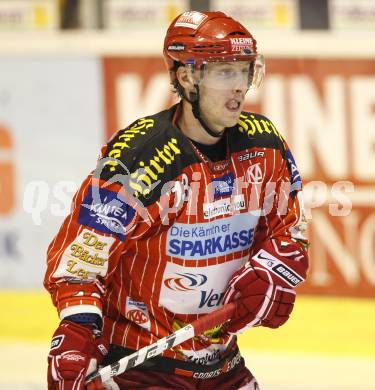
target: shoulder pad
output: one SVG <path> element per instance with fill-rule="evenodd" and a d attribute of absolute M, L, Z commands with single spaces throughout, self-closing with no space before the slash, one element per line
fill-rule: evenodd
<path fill-rule="evenodd" d="M 197 161 L 197 157 L 192 152 L 186 154 L 185 150 L 190 148 L 186 145 L 186 140 L 173 126 L 171 121 L 174 110 L 172 108 L 154 115 L 139 119 L 126 128 L 118 132 L 109 143 L 100 164 L 100 179 L 110 182 L 116 181 L 121 184 L 135 197 L 142 201 L 146 206 L 157 200 L 160 196 L 163 185 L 178 176 L 185 167 Z"/>
<path fill-rule="evenodd" d="M 272 122 L 266 117 L 259 114 L 246 112 L 242 112 L 235 128 L 239 133 L 243 134 L 243 137 L 240 137 L 240 142 L 237 144 L 242 144 L 242 149 L 253 147 L 266 147 L 280 150 L 284 158 L 285 155 L 285 141 Z"/>
<path fill-rule="evenodd" d="M 262 115 L 254 113 L 242 112 L 239 119 L 238 123 L 238 127 L 239 131 L 248 135 L 248 137 L 257 136 L 262 135 L 260 136 L 268 137 L 266 136 L 276 137 L 283 141 L 282 137 L 272 122 L 266 117 Z"/>
<path fill-rule="evenodd" d="M 146 117 L 138 119 L 126 128 L 118 131 L 108 144 L 104 158 L 109 159 L 105 164 L 106 171 L 107 170 L 114 173 L 119 167 L 119 162 L 124 163 L 127 168 L 130 169 L 135 155 L 140 149 L 158 130 L 158 123 L 155 124 L 155 119 L 151 117 Z"/>

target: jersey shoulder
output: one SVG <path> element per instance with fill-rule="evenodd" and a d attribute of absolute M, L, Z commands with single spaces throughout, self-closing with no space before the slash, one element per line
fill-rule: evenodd
<path fill-rule="evenodd" d="M 234 139 L 233 141 L 234 151 L 240 151 L 254 147 L 262 147 L 281 150 L 280 151 L 283 157 L 285 157 L 286 148 L 286 144 L 284 139 L 275 126 L 268 118 L 260 114 L 248 112 L 242 112 L 237 124 L 234 128 L 233 135 Z"/>
<path fill-rule="evenodd" d="M 166 110 L 156 114 L 140 118 L 136 120 L 127 127 L 118 131 L 107 144 L 106 150 L 102 158 L 107 159 L 106 166 L 109 172 L 114 172 L 119 168 L 118 165 L 123 164 L 130 170 L 136 157 L 141 153 L 144 157 L 147 152 L 147 146 L 154 142 L 155 139 L 163 136 L 163 134 L 168 126 L 169 112 L 171 110 Z"/>
<path fill-rule="evenodd" d="M 187 166 L 196 162 L 197 158 L 192 150 L 186 145 L 188 141 L 174 125 L 172 121 L 177 106 L 173 106 L 169 109 L 150 116 L 138 119 L 126 128 L 119 131 L 109 142 L 105 152 L 100 161 L 101 169 L 100 178 L 106 181 L 122 176 L 122 181 L 126 180 L 137 198 L 145 196 L 149 205 L 160 196 L 160 190 L 164 184 L 176 178 L 183 170 Z"/>

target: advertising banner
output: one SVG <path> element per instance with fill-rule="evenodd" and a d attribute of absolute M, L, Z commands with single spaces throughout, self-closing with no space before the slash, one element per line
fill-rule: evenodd
<path fill-rule="evenodd" d="M 58 2 L 53 0 L 0 0 L 0 32 L 7 31 L 48 31 L 57 30 L 59 26 L 59 11 Z"/>
<path fill-rule="evenodd" d="M 308 282 L 300 289 L 307 293 L 375 297 L 375 77 L 373 73 L 375 59 L 342 59 L 266 58 L 267 73 L 263 88 L 258 92 L 249 91 L 245 109 L 261 113 L 269 117 L 288 141 L 304 180 L 305 190 L 306 216 L 309 220 L 309 228 L 311 265 Z M 154 113 L 171 105 L 177 98 L 170 93 L 169 78 L 162 59 L 158 57 L 103 58 L 107 138 L 116 130 L 125 127 L 137 118 Z"/>
<path fill-rule="evenodd" d="M 71 198 L 80 183 L 95 166 L 97 157 L 103 138 L 103 113 L 100 63 L 98 59 L 28 58 L 2 59 L 0 65 L 0 288 L 42 287 L 42 279 L 46 265 L 46 252 L 49 244 L 70 209 Z"/>
<path fill-rule="evenodd" d="M 210 5 L 210 9 L 214 11 L 220 10 L 230 15 L 236 20 L 240 20 L 247 26 L 251 26 L 251 31 L 264 30 L 294 30 L 298 29 L 299 25 L 298 4 L 298 0 L 267 0 L 269 1 L 259 0 L 246 1 L 240 0 L 233 0 L 229 1 L 225 0 L 211 0 Z"/>
<path fill-rule="evenodd" d="M 135 31 L 162 29 L 174 19 L 179 14 L 189 9 L 189 0 L 137 0 L 136 2 L 131 0 L 103 0 L 103 18 L 104 28 L 110 30 L 137 30 Z"/>

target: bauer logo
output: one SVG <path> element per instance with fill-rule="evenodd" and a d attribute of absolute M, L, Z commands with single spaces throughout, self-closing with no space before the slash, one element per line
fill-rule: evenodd
<path fill-rule="evenodd" d="M 57 349 L 62 343 L 62 342 L 64 339 L 65 335 L 60 335 L 53 337 L 53 338 L 51 342 L 51 350 Z"/>
<path fill-rule="evenodd" d="M 273 269 L 275 273 L 279 275 L 279 277 L 283 279 L 290 285 L 294 287 L 295 287 L 304 280 L 301 278 L 289 268 L 280 264 L 277 264 Z"/>
<path fill-rule="evenodd" d="M 171 51 L 184 51 L 184 44 L 180 43 L 175 43 L 173 44 L 168 46 L 168 50 Z"/>
<path fill-rule="evenodd" d="M 241 162 L 255 158 L 260 157 L 264 157 L 265 153 L 266 152 L 260 151 L 254 151 L 256 152 L 252 152 L 246 153 L 244 154 L 239 156 L 238 159 Z"/>
<path fill-rule="evenodd" d="M 302 277 L 296 273 L 284 263 L 280 260 L 268 252 L 263 249 L 261 249 L 253 256 L 253 260 L 269 270 L 283 280 L 292 287 L 296 287 L 300 283 L 304 281 Z"/>
<path fill-rule="evenodd" d="M 78 222 L 83 225 L 96 229 L 102 232 L 112 234 L 123 240 L 125 239 L 126 226 L 131 222 L 135 214 L 135 210 L 130 206 L 119 199 L 119 194 L 99 187 L 90 186 L 88 192 L 81 205 L 79 215 Z"/>
<path fill-rule="evenodd" d="M 234 176 L 233 172 L 228 174 L 224 175 L 221 177 L 213 179 L 211 185 L 214 196 L 214 200 L 224 196 L 228 196 L 232 194 L 233 190 L 234 182 Z"/>
<path fill-rule="evenodd" d="M 186 224 L 176 223 L 170 227 L 168 232 L 166 245 L 167 245 L 166 251 L 168 255 L 182 259 L 205 260 L 212 257 L 223 256 L 230 253 L 233 253 L 248 249 L 252 245 L 253 241 L 254 231 L 259 218 L 252 213 L 243 213 L 209 222 L 197 224 Z"/>

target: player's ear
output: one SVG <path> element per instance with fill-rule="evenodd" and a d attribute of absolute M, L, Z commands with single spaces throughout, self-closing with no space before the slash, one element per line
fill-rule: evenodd
<path fill-rule="evenodd" d="M 194 89 L 194 84 L 191 75 L 188 71 L 188 70 L 185 66 L 181 66 L 177 69 L 176 74 L 176 76 L 179 83 L 183 88 L 189 91 Z"/>

